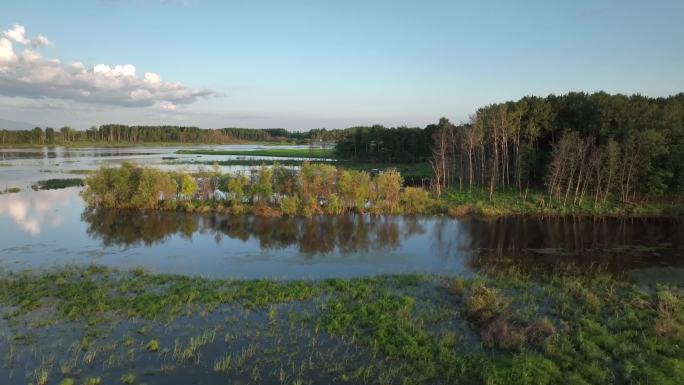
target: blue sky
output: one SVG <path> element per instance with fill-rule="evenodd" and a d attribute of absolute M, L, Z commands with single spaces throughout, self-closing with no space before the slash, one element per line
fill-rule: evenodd
<path fill-rule="evenodd" d="M 5 65 L 5 80 L 0 60 L 0 118 L 53 126 L 70 125 L 81 128 L 110 122 L 152 124 L 165 123 L 220 127 L 230 126 L 305 129 L 316 127 L 338 128 L 364 124 L 424 126 L 445 116 L 456 122 L 464 121 L 479 106 L 529 95 L 559 94 L 574 90 L 618 92 L 662 96 L 684 91 L 684 1 L 458 1 L 293 1 L 121 0 L 39 1 L 23 0 L 1 5 L 0 31 L 16 31 L 15 24 L 25 27 L 26 42 L 6 37 L 13 46 Z M 148 71 L 161 77 L 162 82 L 125 79 L 115 65 L 133 64 L 138 80 Z M 53 59 L 59 59 L 63 70 L 46 81 L 44 74 Z M 41 46 L 29 42 L 40 33 L 52 43 Z M 78 75 L 68 71 L 73 61 L 83 63 Z M 41 56 L 37 58 L 21 55 L 26 48 Z M 97 64 L 106 64 L 105 73 L 93 70 Z M 24 74 L 33 80 L 21 84 Z M 108 78 L 117 84 L 103 84 Z"/>

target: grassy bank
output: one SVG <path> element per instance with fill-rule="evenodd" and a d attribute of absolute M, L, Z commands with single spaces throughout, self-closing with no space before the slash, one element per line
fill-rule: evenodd
<path fill-rule="evenodd" d="M 525 193 L 520 193 L 516 191 L 497 191 L 490 197 L 488 191 L 479 189 L 469 190 L 448 190 L 440 200 L 444 211 L 453 216 L 480 215 L 489 216 L 518 215 L 588 216 L 599 217 L 680 217 L 684 216 L 684 203 L 648 202 L 623 203 L 612 200 L 605 202 L 596 202 L 592 199 L 586 199 L 577 204 L 570 202 L 565 203 L 549 199 L 548 194 L 537 191 L 529 191 Z"/>
<path fill-rule="evenodd" d="M 332 158 L 334 154 L 332 149 L 323 149 L 319 148 L 305 149 L 276 149 L 248 150 L 201 150 L 197 149 L 189 150 L 179 150 L 175 153 L 182 154 L 211 155 L 226 155 L 249 156 L 287 157 L 304 158 Z"/>
<path fill-rule="evenodd" d="M 155 275 L 141 271 L 123 272 L 96 267 L 41 273 L 8 274 L 0 278 L 0 303 L 6 321 L 3 332 L 10 336 L 2 354 L 11 363 L 27 358 L 26 377 L 15 383 L 38 382 L 42 378 L 53 384 L 67 377 L 81 383 L 92 377 L 102 377 L 103 383 L 119 383 L 120 377 L 157 385 L 173 379 L 285 383 L 290 384 L 338 383 L 401 384 L 681 384 L 684 380 L 684 299 L 683 287 L 641 286 L 598 272 L 588 274 L 570 269 L 551 272 L 526 272 L 514 267 L 493 269 L 482 275 L 470 278 L 411 275 L 313 281 L 215 280 L 173 275 Z M 61 339 L 51 338 L 60 329 Z"/>
<path fill-rule="evenodd" d="M 19 193 L 21 190 L 21 188 L 17 187 L 8 187 L 3 190 L 0 190 L 0 194 L 6 194 L 15 193 Z"/>
<path fill-rule="evenodd" d="M 51 179 L 39 181 L 31 187 L 35 190 L 42 190 L 61 189 L 69 187 L 77 187 L 84 186 L 84 180 L 80 178 L 66 178 L 62 179 Z"/>

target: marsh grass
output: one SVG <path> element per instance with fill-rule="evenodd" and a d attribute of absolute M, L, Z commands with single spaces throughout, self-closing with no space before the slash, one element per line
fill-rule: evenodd
<path fill-rule="evenodd" d="M 61 189 L 69 187 L 79 187 L 84 186 L 84 180 L 79 178 L 67 178 L 63 179 L 51 179 L 39 181 L 31 187 L 35 190 L 44 190 Z"/>
<path fill-rule="evenodd" d="M 273 149 L 251 150 L 201 150 L 197 149 L 179 150 L 175 152 L 178 154 L 213 155 L 228 155 L 251 156 L 284 157 L 299 158 L 332 158 L 335 152 L 331 149 L 312 148 L 296 149 L 283 149 L 271 148 Z"/>
<path fill-rule="evenodd" d="M 56 322 L 92 322 L 90 328 L 106 329 L 109 322 L 134 322 L 119 335 L 91 332 L 73 339 L 72 357 L 66 357 L 70 373 L 90 374 L 79 367 L 89 352 L 97 352 L 88 362 L 94 367 L 123 370 L 134 381 L 151 362 L 159 362 L 153 377 L 161 384 L 167 376 L 195 366 L 214 375 L 254 382 L 311 383 L 435 384 L 440 383 L 491 384 L 680 384 L 684 382 L 684 296 L 682 286 L 638 285 L 600 270 L 583 271 L 569 265 L 552 271 L 502 264 L 473 277 L 444 277 L 425 275 L 406 275 L 313 281 L 217 280 L 170 275 L 155 275 L 142 271 L 122 272 L 96 267 L 40 273 L 10 274 L 0 279 L 0 304 L 13 309 L 5 319 L 20 321 L 49 300 L 56 309 Z M 59 376 L 47 362 L 34 372 L 33 382 Z M 152 340 L 174 349 L 159 349 L 159 354 L 141 356 L 134 353 L 148 350 Z M 192 321 L 179 329 L 176 325 L 184 319 Z"/>
<path fill-rule="evenodd" d="M 5 194 L 10 193 L 17 193 L 21 192 L 22 189 L 18 187 L 9 187 L 5 189 L 1 191 L 0 190 L 0 194 L 5 193 Z"/>
<path fill-rule="evenodd" d="M 546 193 L 536 190 L 532 190 L 522 193 L 515 190 L 500 190 L 491 195 L 484 189 L 461 190 L 453 189 L 446 192 L 440 202 L 449 216 L 458 217 L 470 215 L 495 216 L 514 215 L 573 216 L 612 217 L 675 217 L 684 215 L 684 205 L 680 203 L 654 202 L 647 202 L 625 203 L 614 201 L 596 202 L 592 199 L 586 199 L 578 203 L 565 203 L 550 199 Z"/>

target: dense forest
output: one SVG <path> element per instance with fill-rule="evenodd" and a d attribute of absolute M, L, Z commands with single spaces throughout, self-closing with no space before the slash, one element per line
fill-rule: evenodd
<path fill-rule="evenodd" d="M 587 199 L 597 202 L 612 199 L 628 202 L 650 197 L 666 195 L 678 195 L 684 192 L 684 93 L 664 98 L 650 98 L 638 95 L 612 95 L 600 92 L 595 94 L 571 93 L 560 96 L 551 95 L 545 98 L 527 96 L 518 101 L 493 104 L 479 109 L 467 124 L 453 125 L 445 119 L 441 120 L 432 134 L 431 161 L 435 175 L 435 190 L 439 193 L 448 187 L 471 188 L 486 188 L 491 195 L 498 189 L 516 189 L 521 192 L 545 186 L 551 199 L 574 203 Z"/>
<path fill-rule="evenodd" d="M 386 162 L 406 163 L 427 161 L 431 154 L 430 146 L 432 141 L 431 137 L 437 126 L 431 125 L 424 129 L 403 127 L 389 128 L 379 125 L 368 127 L 355 127 L 344 130 L 342 137 L 338 139 L 335 149 L 336 158 L 341 159 L 359 161 Z"/>
<path fill-rule="evenodd" d="M 94 126 L 84 131 L 66 127 L 55 129 L 51 127 L 42 128 L 38 127 L 31 130 L 16 131 L 6 130 L 0 130 L 0 145 L 48 145 L 90 142 L 95 143 L 101 142 L 112 143 L 205 143 L 219 144 L 232 143 L 247 141 L 252 142 L 281 141 L 305 143 L 310 141 L 327 143 L 339 136 L 339 130 L 312 129 L 304 132 L 290 131 L 280 128 L 255 129 L 241 128 L 204 129 L 196 127 L 168 126 L 133 126 L 114 124 L 106 124 L 98 127 Z"/>

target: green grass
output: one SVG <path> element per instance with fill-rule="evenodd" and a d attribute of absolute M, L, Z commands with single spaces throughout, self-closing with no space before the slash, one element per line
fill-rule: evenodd
<path fill-rule="evenodd" d="M 171 275 L 155 275 L 142 271 L 122 272 L 96 267 L 49 272 L 13 274 L 0 279 L 0 304 L 13 307 L 4 317 L 11 322 L 49 305 L 54 310 L 53 321 L 71 320 L 91 325 L 116 323 L 123 319 L 151 319 L 162 328 L 177 317 L 202 315 L 206 321 L 223 306 L 239 309 L 237 313 L 252 321 L 202 323 L 201 329 L 177 338 L 173 349 L 166 352 L 180 365 L 194 365 L 222 375 L 245 374 L 254 380 L 293 381 L 304 372 L 287 368 L 316 368 L 333 382 L 397 384 L 447 383 L 462 384 L 681 384 L 684 380 L 684 294 L 683 286 L 639 285 L 599 271 L 562 266 L 550 272 L 517 266 L 516 259 L 504 260 L 474 278 L 455 278 L 416 274 L 348 279 L 329 279 L 317 281 L 217 280 Z M 237 335 L 216 339 L 218 327 L 233 325 L 251 338 L 233 342 Z M 288 351 L 304 344 L 310 360 L 291 360 Z M 279 344 L 282 330 L 293 330 L 299 342 Z M 271 335 L 276 344 L 268 349 L 251 339 L 261 335 Z M 353 360 L 324 358 L 336 351 L 349 355 L 362 354 Z M 132 383 L 136 377 L 134 369 L 120 378 L 123 383 Z M 137 345 L 130 335 L 122 345 L 130 350 Z M 274 310 L 287 303 L 292 311 Z M 206 354 L 222 343 L 213 357 Z"/>
<path fill-rule="evenodd" d="M 179 150 L 175 152 L 178 154 L 216 155 L 258 156 L 281 157 L 306 158 L 332 158 L 334 154 L 332 149 L 326 149 L 314 148 L 312 149 L 274 149 L 252 150 L 201 150 L 197 149 L 191 150 Z"/>
<path fill-rule="evenodd" d="M 74 169 L 70 170 L 64 171 L 69 174 L 86 175 L 91 174 L 96 172 L 96 170 L 80 169 Z"/>
<path fill-rule="evenodd" d="M 337 164 L 342 167 L 347 169 L 369 171 L 375 169 L 382 171 L 391 169 L 395 169 L 401 173 L 402 177 L 406 180 L 411 179 L 415 179 L 418 184 L 421 178 L 430 178 L 434 175 L 431 166 L 427 163 L 373 163 L 365 162 L 339 161 Z"/>
<path fill-rule="evenodd" d="M 79 187 L 84 185 L 83 179 L 77 178 L 68 178 L 64 179 L 51 179 L 39 181 L 31 187 L 35 190 L 42 190 L 61 189 L 69 187 Z"/>
<path fill-rule="evenodd" d="M 17 187 L 9 187 L 2 191 L 0 191 L 0 193 L 19 193 L 21 190 L 21 188 Z"/>
<path fill-rule="evenodd" d="M 451 189 L 445 192 L 440 200 L 444 210 L 453 216 L 476 215 L 492 216 L 513 215 L 539 215 L 572 216 L 621 217 L 675 217 L 684 216 L 684 204 L 653 202 L 624 203 L 612 201 L 596 203 L 590 198 L 576 204 L 571 202 L 565 203 L 549 199 L 548 195 L 542 192 L 531 190 L 526 194 L 515 191 L 496 191 L 490 199 L 488 191 L 481 189 L 466 190 Z"/>

